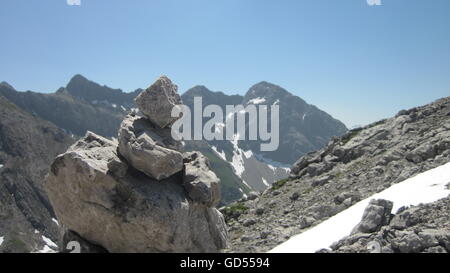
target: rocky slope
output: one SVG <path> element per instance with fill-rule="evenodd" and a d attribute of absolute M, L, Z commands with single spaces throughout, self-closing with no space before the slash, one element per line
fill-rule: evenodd
<path fill-rule="evenodd" d="M 49 199 L 62 226 L 61 231 L 60 249 L 64 252 L 69 241 L 74 238 L 82 244 L 85 251 L 131 252 L 216 252 L 227 246 L 228 236 L 223 216 L 215 207 L 220 200 L 220 181 L 211 169 L 208 160 L 199 152 L 183 153 L 182 144 L 171 137 L 171 125 L 177 119 L 170 116 L 171 110 L 181 101 L 176 88 L 168 78 L 163 76 L 136 98 L 139 111 L 125 117 L 119 129 L 118 142 L 112 141 L 90 132 L 75 144 L 65 153 L 57 157 L 51 167 L 45 186 Z"/>
<path fill-rule="evenodd" d="M 231 246 L 227 251 L 236 252 L 262 252 L 267 251 L 291 237 L 343 210 L 360 200 L 417 174 L 446 163 L 450 161 L 450 96 L 421 107 L 400 111 L 397 116 L 352 131 L 341 137 L 332 139 L 325 148 L 301 157 L 292 168 L 290 178 L 277 182 L 260 196 L 253 196 L 222 209 L 229 227 Z"/>
<path fill-rule="evenodd" d="M 279 105 L 280 113 L 279 111 L 280 121 L 279 125 L 280 135 L 280 142 L 278 150 L 267 152 L 261 152 L 258 143 L 250 141 L 244 141 L 240 143 L 240 147 L 245 150 L 251 149 L 255 154 L 259 154 L 265 158 L 284 164 L 292 165 L 299 157 L 309 152 L 323 148 L 333 136 L 340 136 L 347 132 L 346 126 L 341 122 L 335 119 L 327 113 L 308 103 L 279 86 L 266 82 L 261 82 L 252 86 L 243 98 L 242 104 L 246 106 L 252 104 L 256 105 L 263 104 L 270 106 L 275 104 Z"/>
<path fill-rule="evenodd" d="M 366 208 L 364 216 L 360 223 L 351 235 L 346 237 L 332 245 L 332 251 L 324 250 L 320 252 L 347 253 L 442 253 L 450 253 L 450 196 L 432 203 L 409 207 L 403 207 L 394 215 L 391 214 L 391 207 L 385 205 L 389 205 L 389 201 L 383 200 L 376 200 Z M 387 217 L 380 217 L 383 215 Z"/>
<path fill-rule="evenodd" d="M 0 246 L 0 252 L 28 252 L 40 250 L 46 245 L 44 237 L 55 241 L 58 237 L 58 230 L 56 222 L 51 219 L 55 217 L 47 197 L 43 190 L 44 177 L 48 171 L 49 166 L 54 157 L 65 150 L 74 140 L 54 125 L 31 115 L 0 95 L 0 236 L 3 242 Z"/>

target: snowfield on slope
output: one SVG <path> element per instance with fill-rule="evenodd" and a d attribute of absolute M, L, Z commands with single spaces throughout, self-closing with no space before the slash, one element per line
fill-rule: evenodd
<path fill-rule="evenodd" d="M 441 166 L 422 173 L 392 186 L 361 201 L 314 227 L 300 234 L 293 236 L 292 238 L 276 247 L 268 252 L 275 253 L 312 253 L 324 248 L 329 248 L 330 245 L 346 236 L 350 234 L 352 230 L 361 220 L 364 210 L 372 199 L 386 199 L 394 202 L 393 213 L 403 206 L 417 205 L 421 203 L 430 203 L 446 197 L 450 194 L 450 190 L 446 187 L 450 182 L 450 163 Z"/>

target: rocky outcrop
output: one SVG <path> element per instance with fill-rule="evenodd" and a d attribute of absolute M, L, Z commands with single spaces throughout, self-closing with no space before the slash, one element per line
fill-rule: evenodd
<path fill-rule="evenodd" d="M 450 253 L 450 231 L 448 228 L 450 225 L 450 197 L 448 197 L 429 204 L 420 205 L 408 208 L 401 208 L 394 216 L 391 221 L 384 222 L 374 231 L 362 233 L 358 232 L 344 238 L 331 246 L 332 250 L 327 252 L 348 253 L 360 253 L 364 252 L 381 253 L 415 253 L 419 252 L 430 253 Z M 366 210 L 373 210 L 369 208 L 374 205 L 370 204 Z"/>
<path fill-rule="evenodd" d="M 313 227 L 339 212 L 348 208 L 357 202 L 415 175 L 445 164 L 450 161 L 450 96 L 427 105 L 400 112 L 397 116 L 353 130 L 341 137 L 332 139 L 327 146 L 320 150 L 308 154 L 299 159 L 292 169 L 290 178 L 276 182 L 260 196 L 253 200 L 244 200 L 231 204 L 222 210 L 228 223 L 231 240 L 230 252 L 265 252 L 282 243 L 291 237 Z M 379 229 L 379 220 L 388 219 L 380 213 L 389 211 L 382 205 L 383 209 L 375 207 L 368 215 L 368 220 L 366 232 Z M 406 221 L 414 221 L 414 217 L 403 222 L 394 218 L 391 222 L 399 226 L 405 225 Z M 243 225 L 250 219 L 255 223 L 250 226 Z M 357 234 L 369 234 L 358 231 Z"/>
<path fill-rule="evenodd" d="M 214 206 L 220 199 L 218 188 L 219 181 L 212 171 L 204 157 L 199 153 L 185 155 L 185 165 L 179 143 L 170 138 L 170 127 L 163 128 L 142 116 L 130 115 L 125 118 L 120 129 L 118 142 L 112 141 L 90 132 L 76 143 L 65 153 L 57 157 L 51 167 L 45 187 L 59 221 L 68 230 L 63 232 L 69 239 L 74 234 L 82 238 L 85 246 L 98 246 L 109 252 L 218 252 L 227 245 L 228 236 L 223 216 Z M 164 92 L 157 88 L 154 92 Z M 165 77 L 156 82 L 165 81 Z M 61 249 L 67 249 L 62 244 Z"/>

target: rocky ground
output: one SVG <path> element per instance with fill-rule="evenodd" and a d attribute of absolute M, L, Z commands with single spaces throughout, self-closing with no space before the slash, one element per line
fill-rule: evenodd
<path fill-rule="evenodd" d="M 225 216 L 232 242 L 226 252 L 265 252 L 295 235 L 317 224 L 354 204 L 359 201 L 417 174 L 444 164 L 450 161 L 450 96 L 421 107 L 400 111 L 395 117 L 377 122 L 366 127 L 353 130 L 339 138 L 335 138 L 324 148 L 300 158 L 293 167 L 290 178 L 277 182 L 260 196 L 255 194 L 221 209 Z"/>
<path fill-rule="evenodd" d="M 350 236 L 344 238 L 331 246 L 332 251 L 324 251 L 322 252 L 343 253 L 362 253 L 366 252 L 375 253 L 446 253 L 450 252 L 450 196 L 429 204 L 423 204 L 407 208 L 401 208 L 396 214 L 391 217 L 387 218 L 385 222 L 377 221 L 380 217 L 375 217 L 376 211 L 380 211 L 380 206 L 369 205 L 366 209 L 366 213 L 361 222 Z M 389 216 L 390 210 L 385 207 L 386 211 Z M 360 228 L 361 226 L 370 227 L 369 229 Z"/>

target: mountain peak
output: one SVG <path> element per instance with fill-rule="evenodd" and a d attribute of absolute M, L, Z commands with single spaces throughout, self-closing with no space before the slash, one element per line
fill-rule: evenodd
<path fill-rule="evenodd" d="M 5 81 L 2 81 L 0 84 L 0 86 L 4 86 L 10 89 L 15 90 L 15 88 Z"/>
<path fill-rule="evenodd" d="M 90 82 L 87 78 L 80 74 L 77 74 L 75 75 L 70 79 L 69 84 L 72 82 Z"/>
<path fill-rule="evenodd" d="M 245 97 L 247 98 L 262 97 L 276 97 L 287 96 L 291 96 L 293 95 L 283 88 L 275 84 L 265 81 L 261 81 L 250 88 Z"/>

